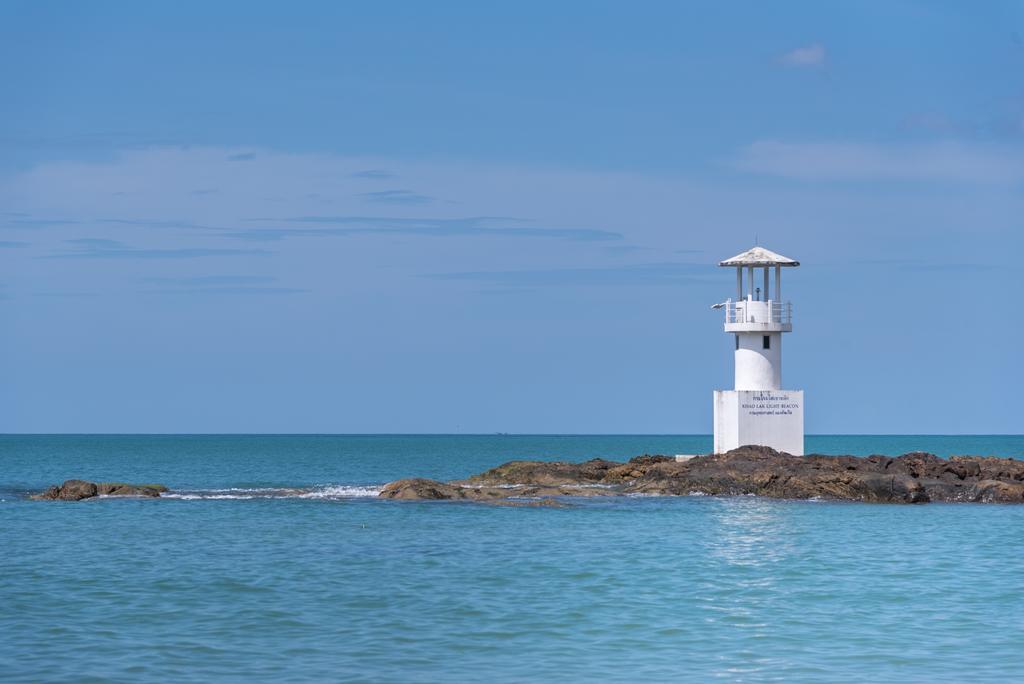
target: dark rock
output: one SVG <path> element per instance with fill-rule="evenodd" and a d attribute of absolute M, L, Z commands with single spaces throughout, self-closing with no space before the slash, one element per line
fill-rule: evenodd
<path fill-rule="evenodd" d="M 921 452 L 912 452 L 893 459 L 886 470 L 891 473 L 907 474 L 914 478 L 937 475 L 942 472 L 947 465 L 947 461 L 932 454 Z"/>
<path fill-rule="evenodd" d="M 421 478 L 399 480 L 386 485 L 378 495 L 382 498 L 402 500 L 463 500 L 499 503 L 504 500 L 546 499 L 565 496 L 596 496 L 616 494 L 610 487 L 600 487 L 588 484 L 578 485 L 537 485 L 533 484 L 511 485 L 489 485 L 475 486 L 462 483 L 447 483 Z M 526 505 L 530 502 L 522 501 L 513 505 Z M 536 503 L 528 505 L 542 505 Z"/>
<path fill-rule="evenodd" d="M 550 485 L 590 483 L 597 483 L 602 481 L 610 468 L 623 464 L 599 459 L 594 459 L 582 463 L 523 461 L 512 461 L 462 481 L 463 484 L 480 485 L 523 484 Z"/>
<path fill-rule="evenodd" d="M 463 488 L 450 484 L 423 478 L 412 478 L 400 480 L 387 484 L 378 495 L 383 498 L 406 500 L 429 500 L 462 499 L 466 498 Z"/>
<path fill-rule="evenodd" d="M 74 501 L 101 496 L 124 496 L 147 497 L 159 497 L 161 493 L 167 491 L 166 486 L 153 484 L 141 485 L 135 485 L 124 483 L 97 483 L 81 480 L 68 480 L 59 486 L 52 486 L 42 493 L 31 496 L 32 499 L 41 500 L 55 500 Z"/>
<path fill-rule="evenodd" d="M 652 467 L 662 463 L 674 463 L 676 459 L 666 456 L 645 454 L 631 459 L 625 464 L 615 465 L 607 470 L 604 481 L 608 483 L 617 483 L 637 480 L 645 475 Z"/>
<path fill-rule="evenodd" d="M 868 502 L 885 503 L 926 503 L 930 500 L 926 490 L 913 476 L 902 474 L 883 474 L 867 473 L 854 478 L 848 483 L 849 487 L 845 494 L 835 498 L 851 499 Z"/>
<path fill-rule="evenodd" d="M 994 480 L 981 480 L 975 484 L 969 493 L 970 501 L 985 503 L 1024 503 L 1024 484 L 1017 482 L 1009 482 Z"/>
<path fill-rule="evenodd" d="M 99 495 L 110 496 L 127 496 L 158 497 L 163 492 L 167 491 L 166 487 L 162 485 L 136 485 L 125 483 L 99 483 L 97 486 L 97 491 Z"/>
<path fill-rule="evenodd" d="M 67 480 L 62 485 L 51 487 L 44 492 L 34 496 L 32 498 L 43 500 L 55 500 L 74 501 L 97 496 L 97 485 L 92 482 L 80 480 Z"/>
<path fill-rule="evenodd" d="M 697 493 L 712 495 L 753 495 L 784 499 L 823 499 L 879 503 L 976 502 L 1024 503 L 1024 462 L 1011 459 L 959 456 L 946 460 L 929 453 L 913 452 L 895 458 L 879 455 L 864 457 L 813 455 L 798 457 L 752 444 L 724 454 L 700 456 L 677 463 L 672 457 L 643 455 L 624 464 L 598 459 L 579 464 L 563 462 L 513 461 L 462 481 L 446 484 L 427 480 L 402 480 L 385 487 L 381 497 L 411 499 L 424 498 L 492 501 L 533 497 L 601 496 L 626 494 L 684 495 Z"/>
<path fill-rule="evenodd" d="M 60 487 L 55 485 L 50 487 L 43 492 L 29 496 L 31 499 L 40 500 L 55 500 L 60 497 L 61 489 Z"/>
<path fill-rule="evenodd" d="M 662 455 L 651 455 L 646 454 L 632 458 L 628 463 L 629 464 L 644 466 L 652 465 L 665 462 L 674 462 L 675 459 L 671 457 Z"/>

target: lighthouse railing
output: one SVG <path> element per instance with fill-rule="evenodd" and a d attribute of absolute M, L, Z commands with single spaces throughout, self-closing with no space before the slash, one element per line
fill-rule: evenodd
<path fill-rule="evenodd" d="M 787 302 L 771 301 L 771 322 L 788 324 L 792 322 L 792 302 Z"/>
<path fill-rule="evenodd" d="M 731 324 L 752 322 L 790 324 L 792 320 L 792 302 L 745 300 L 736 301 L 726 300 L 725 307 L 726 324 Z"/>

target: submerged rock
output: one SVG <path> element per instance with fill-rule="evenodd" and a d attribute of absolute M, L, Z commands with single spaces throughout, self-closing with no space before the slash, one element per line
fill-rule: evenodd
<path fill-rule="evenodd" d="M 490 505 L 510 507 L 532 507 L 555 508 L 564 508 L 572 506 L 564 501 L 551 498 L 542 498 L 529 500 L 513 499 L 502 499 L 488 502 Z"/>
<path fill-rule="evenodd" d="M 379 496 L 386 498 L 490 501 L 512 499 L 631 494 L 666 495 L 753 495 L 783 499 L 820 499 L 883 503 L 970 502 L 1024 503 L 1024 462 L 1012 459 L 956 456 L 947 460 L 926 452 L 912 452 L 896 458 L 878 455 L 866 457 L 814 455 L 797 457 L 763 446 L 745 446 L 724 454 L 700 456 L 680 463 L 667 456 L 642 456 L 625 463 L 596 459 L 582 463 L 527 461 L 513 461 L 464 480 L 447 483 L 421 479 L 397 481 L 386 486 Z"/>
<path fill-rule="evenodd" d="M 167 487 L 157 484 L 146 484 L 142 485 L 114 482 L 98 483 L 81 480 L 67 480 L 62 485 L 49 487 L 46 491 L 29 497 L 38 500 L 53 500 L 74 501 L 101 496 L 159 497 L 162 492 L 167 492 Z"/>

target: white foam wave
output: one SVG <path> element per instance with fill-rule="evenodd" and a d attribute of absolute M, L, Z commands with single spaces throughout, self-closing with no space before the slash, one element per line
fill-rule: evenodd
<path fill-rule="evenodd" d="M 575 489 L 616 489 L 617 485 L 597 483 L 577 483 L 569 482 L 558 484 L 545 484 L 541 485 L 534 483 L 511 483 L 491 484 L 484 482 L 470 482 L 457 485 L 466 489 L 473 489 L 481 487 L 485 487 L 491 489 L 521 489 L 540 486 L 549 487 L 571 487 Z"/>
<path fill-rule="evenodd" d="M 254 495 L 219 494 L 204 492 L 193 492 L 189 493 L 168 493 L 162 494 L 160 498 L 179 499 L 183 500 L 218 499 L 249 499 L 258 498 Z"/>
<path fill-rule="evenodd" d="M 329 485 L 301 494 L 299 498 L 350 498 L 375 497 L 379 495 L 383 488 L 382 486 L 359 486 Z"/>
<path fill-rule="evenodd" d="M 194 490 L 164 493 L 161 498 L 188 500 L 235 500 L 292 498 L 311 499 L 341 499 L 375 497 L 382 491 L 382 486 L 348 485 L 323 485 L 310 488 L 229 488 Z"/>

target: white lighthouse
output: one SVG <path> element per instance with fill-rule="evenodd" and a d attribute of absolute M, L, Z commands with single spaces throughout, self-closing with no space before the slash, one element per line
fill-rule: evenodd
<path fill-rule="evenodd" d="M 792 332 L 791 304 L 781 298 L 781 269 L 800 266 L 798 262 L 760 247 L 756 247 L 719 263 L 721 267 L 736 268 L 736 297 L 714 307 L 725 309 L 725 331 L 735 336 L 735 384 L 733 390 L 715 390 L 714 395 L 714 453 L 722 453 L 744 445 L 762 445 L 795 455 L 804 455 L 803 390 L 782 390 L 782 333 Z M 774 271 L 774 287 L 770 282 Z"/>

